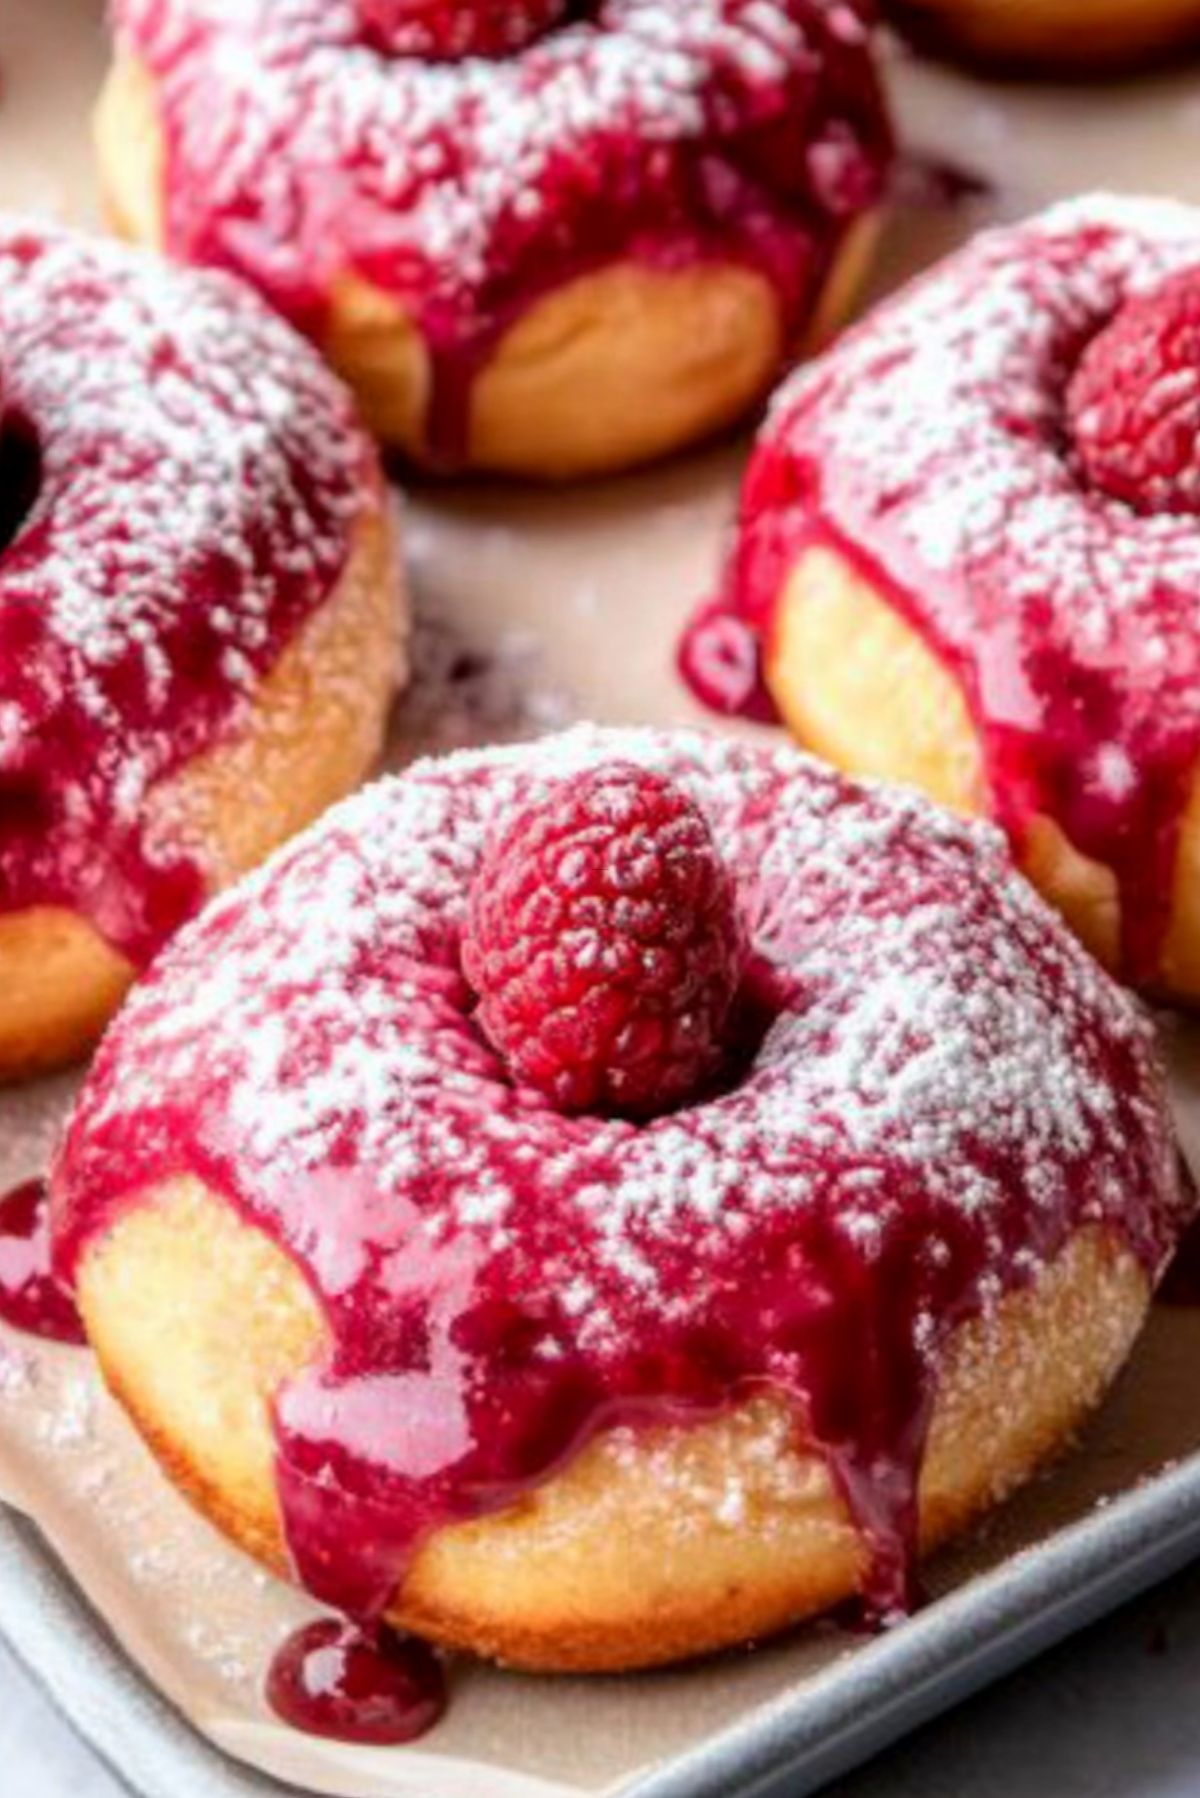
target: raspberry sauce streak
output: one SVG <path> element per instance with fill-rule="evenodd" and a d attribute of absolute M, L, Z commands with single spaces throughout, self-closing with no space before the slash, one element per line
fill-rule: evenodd
<path fill-rule="evenodd" d="M 85 1341 L 82 1324 L 68 1288 L 56 1276 L 52 1267 L 50 1216 L 46 1182 L 34 1178 L 0 1197 L 0 1320 L 27 1333 L 48 1340 L 77 1345 Z"/>
<path fill-rule="evenodd" d="M 1187 1213 L 1147 1022 L 1012 874 L 1001 844 L 898 792 L 857 789 L 797 755 L 684 735 L 580 731 L 549 743 L 428 764 L 360 795 L 186 931 L 140 986 L 101 1048 L 60 1154 L 53 1185 L 59 1266 L 67 1277 L 111 1221 L 164 1181 L 190 1174 L 277 1243 L 303 1273 L 327 1321 L 328 1350 L 276 1394 L 277 1486 L 295 1571 L 316 1597 L 363 1620 L 384 1612 L 431 1531 L 509 1507 L 618 1425 L 648 1434 L 720 1414 L 765 1391 L 782 1397 L 801 1445 L 824 1458 L 868 1549 L 864 1597 L 877 1618 L 894 1617 L 912 1601 L 917 1486 L 942 1352 L 957 1327 L 1036 1278 L 1082 1227 L 1101 1227 L 1156 1275 Z M 625 758 L 678 782 L 702 810 L 736 886 L 752 960 L 769 974 L 775 1019 L 733 1088 L 647 1123 L 563 1115 L 510 1081 L 477 1030 L 460 965 L 469 889 L 496 827 L 567 779 Z"/>
<path fill-rule="evenodd" d="M 322 1620 L 298 1629 L 278 1648 L 268 1671 L 265 1690 L 269 1704 L 284 1721 L 307 1733 L 348 1742 L 384 1746 L 408 1743 L 428 1732 L 443 1714 L 446 1702 L 445 1680 L 440 1661 L 427 1645 L 411 1637 L 403 1637 L 383 1626 L 370 1628 L 335 1620 Z"/>
<path fill-rule="evenodd" d="M 865 321 L 785 390 L 750 462 L 722 593 L 697 614 L 679 646 L 679 671 L 714 711 L 760 718 L 772 707 L 762 667 L 790 575 L 807 551 L 829 550 L 897 611 L 955 678 L 976 727 L 989 806 L 1020 854 L 1038 819 L 1052 819 L 1079 853 L 1112 871 L 1121 900 L 1121 969 L 1132 984 L 1155 986 L 1171 912 L 1181 823 L 1200 758 L 1200 635 L 1193 622 L 1200 585 L 1200 529 L 1195 518 L 1164 510 L 1146 517 L 1092 487 L 1073 452 L 1065 395 L 1083 352 L 1120 311 L 1125 298 L 1200 260 L 1200 212 L 1163 203 L 1099 199 L 1062 208 L 1024 227 L 987 234 Z"/>
<path fill-rule="evenodd" d="M 674 269 L 708 260 L 745 265 L 761 273 L 779 298 L 783 344 L 798 342 L 851 223 L 882 198 L 892 154 L 891 130 L 859 8 L 808 0 L 609 0 L 571 7 L 569 19 L 507 57 L 451 62 L 385 54 L 350 0 L 250 0 L 236 14 L 185 0 L 118 0 L 119 45 L 153 74 L 166 142 L 166 238 L 176 257 L 236 270 L 318 341 L 326 335 L 333 287 L 350 273 L 389 297 L 417 324 L 432 363 L 424 455 L 448 469 L 466 459 L 474 382 L 506 329 L 538 299 L 576 277 L 621 260 Z"/>

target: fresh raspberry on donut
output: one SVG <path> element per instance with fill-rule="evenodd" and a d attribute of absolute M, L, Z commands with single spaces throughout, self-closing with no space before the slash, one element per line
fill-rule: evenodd
<path fill-rule="evenodd" d="M 568 0 L 358 0 L 360 17 L 371 40 L 386 53 L 440 61 L 455 61 L 470 57 L 496 58 L 518 53 L 560 22 L 567 12 Z"/>
<path fill-rule="evenodd" d="M 608 1112 L 641 1117 L 660 1113 L 699 1094 L 721 1064 L 722 1034 L 740 979 L 743 943 L 734 889 L 703 814 L 679 784 L 632 763 L 612 762 L 558 784 L 543 801 L 521 812 L 486 850 L 471 890 L 463 953 L 464 970 L 479 998 L 477 1019 L 518 1083 L 541 1090 L 560 1110 Z"/>
<path fill-rule="evenodd" d="M 1200 513 L 1200 266 L 1177 273 L 1148 294 L 1128 301 L 1086 348 L 1068 389 L 1067 405 L 1069 426 L 1079 460 L 1091 485 L 1141 512 Z"/>

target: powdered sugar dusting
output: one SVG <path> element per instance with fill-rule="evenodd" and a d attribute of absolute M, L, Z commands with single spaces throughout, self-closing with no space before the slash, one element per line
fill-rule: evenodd
<path fill-rule="evenodd" d="M 251 0 L 238 8 L 214 7 L 205 0 L 121 0 L 116 17 L 127 44 L 166 69 L 181 161 L 215 178 L 208 204 L 215 210 L 252 186 L 269 209 L 264 227 L 283 242 L 282 214 L 295 205 L 305 171 L 355 170 L 392 215 L 387 235 L 433 267 L 449 291 L 480 282 L 490 271 L 493 236 L 514 214 L 540 207 L 549 169 L 576 180 L 584 157 L 613 155 L 613 139 L 636 121 L 639 145 L 697 143 L 735 132 L 757 111 L 772 117 L 816 68 L 820 44 L 841 10 L 818 0 L 686 0 L 607 0 L 596 20 L 551 33 L 517 58 L 445 64 L 383 58 L 364 43 L 354 0 Z M 272 153 L 282 135 L 289 144 L 290 172 Z"/>
<path fill-rule="evenodd" d="M 1051 1201 L 1064 1158 L 1109 1152 L 1120 1098 L 1079 1048 L 1082 1027 L 1112 1033 L 1149 1067 L 1149 1034 L 1135 1007 L 1077 953 L 1007 866 L 1001 841 L 898 796 L 871 791 L 852 799 L 839 781 L 786 750 L 765 754 L 696 739 L 583 729 L 529 749 L 429 762 L 358 795 L 189 930 L 157 974 L 135 993 L 84 1096 L 80 1117 L 92 1132 L 217 1064 L 240 1162 L 254 1183 L 324 1170 L 351 1128 L 355 1163 L 384 1191 L 401 1191 L 419 1168 L 458 1167 L 437 1231 L 499 1183 L 492 1151 L 537 1146 L 592 1228 L 603 1260 L 637 1278 L 636 1231 L 670 1229 L 681 1210 L 721 1231 L 758 1203 L 799 1202 L 807 1150 L 839 1147 L 847 1157 L 845 1227 L 869 1240 L 882 1228 L 895 1162 L 923 1173 L 953 1209 L 984 1217 L 997 1190 L 986 1163 L 997 1152 L 1015 1158 L 1029 1196 Z M 748 894 L 755 939 L 788 997 L 745 1084 L 722 1100 L 639 1130 L 620 1122 L 571 1123 L 544 1106 L 522 1117 L 483 1046 L 453 1029 L 458 937 L 471 870 L 496 819 L 605 755 L 642 762 L 682 780 L 708 813 L 730 860 L 758 871 Z M 324 1041 L 323 1067 L 297 1052 L 307 1039 Z M 479 1133 L 469 1142 L 462 1126 L 477 1106 Z"/>
<path fill-rule="evenodd" d="M 1035 812 L 1056 820 L 1076 848 L 1114 870 L 1121 888 L 1126 970 L 1136 980 L 1154 980 L 1167 919 L 1179 822 L 1200 745 L 1200 636 L 1193 619 L 1200 586 L 1200 532 L 1193 517 L 1167 511 L 1145 515 L 1093 487 L 1077 464 L 1066 419 L 1065 393 L 1082 351 L 1129 297 L 1150 291 L 1179 269 L 1200 264 L 1200 212 L 1174 202 L 1098 196 L 1063 205 L 1021 226 L 989 232 L 887 304 L 779 392 L 748 480 L 732 577 L 736 605 L 763 629 L 801 545 L 822 539 L 867 557 L 872 579 L 958 676 L 982 738 L 993 803 L 1019 844 Z"/>
<path fill-rule="evenodd" d="M 1200 261 L 1200 211 L 1165 201 L 1136 202 L 1107 196 L 1063 205 L 1025 226 L 989 232 L 843 339 L 832 356 L 794 377 L 776 397 L 770 431 L 819 434 L 828 502 L 836 511 L 852 483 L 856 505 L 885 506 L 890 524 L 935 571 L 990 570 L 1000 557 L 1016 604 L 1054 595 L 1056 623 L 1088 659 L 1121 655 L 1133 678 L 1169 658 L 1169 616 L 1158 598 L 1164 585 L 1192 591 L 1200 578 L 1200 535 L 1188 518 L 1138 516 L 1082 486 L 1059 437 L 1063 388 L 1080 349 L 1129 295 L 1149 291 L 1169 274 Z M 956 643 L 966 633 L 968 619 L 942 621 Z M 864 464 L 871 471 L 868 491 L 858 485 Z"/>
<path fill-rule="evenodd" d="M 189 881 L 180 865 L 158 869 L 167 890 L 151 896 L 156 871 L 141 867 L 143 892 L 116 897 L 147 847 L 140 837 L 147 794 L 155 783 L 208 743 L 234 717 L 284 643 L 328 592 L 343 566 L 373 464 L 343 392 L 302 342 L 225 277 L 186 275 L 116 245 L 86 242 L 66 230 L 0 221 L 0 338 L 8 427 L 36 440 L 36 491 L 11 543 L 0 545 L 0 782 L 17 797 L 0 824 L 0 905 L 73 901 L 130 953 L 144 952 Z"/>
<path fill-rule="evenodd" d="M 462 455 L 463 407 L 480 354 L 523 304 L 563 280 L 615 258 L 659 259 L 669 267 L 712 252 L 759 268 L 781 299 L 788 341 L 796 336 L 849 219 L 879 196 L 890 151 L 889 130 L 865 32 L 847 30 L 848 7 L 828 0 L 596 0 L 509 58 L 443 61 L 380 53 L 353 0 L 246 0 L 236 8 L 200 0 L 118 0 L 119 44 L 152 71 L 161 100 L 167 148 L 166 234 L 176 255 L 238 269 L 266 291 L 283 312 L 319 333 L 334 285 L 352 271 L 396 298 L 420 326 L 433 361 L 429 452 Z"/>
<path fill-rule="evenodd" d="M 876 1363 L 822 1352 L 831 1329 L 869 1333 L 913 1431 L 947 1330 L 1029 1279 L 1084 1222 L 1107 1224 L 1156 1270 L 1185 1209 L 1147 1022 L 1011 872 L 1001 839 L 885 789 L 856 788 L 798 754 L 682 735 L 583 729 L 538 744 L 426 762 L 353 798 L 183 934 L 135 995 L 103 1047 L 66 1140 L 55 1184 L 66 1241 L 79 1249 L 134 1192 L 188 1171 L 223 1189 L 307 1266 L 341 1344 L 337 1374 L 314 1371 L 280 1399 L 288 1466 L 309 1467 L 311 1429 L 329 1450 L 326 1379 L 337 1385 L 342 1451 L 420 1485 L 421 1504 L 456 1515 L 458 1468 L 511 1483 L 517 1446 L 497 1421 L 497 1381 L 513 1417 L 529 1380 L 545 1413 L 547 1381 L 574 1394 L 560 1427 L 578 1430 L 579 1390 L 658 1397 L 664 1355 L 679 1402 L 709 1397 L 732 1377 L 764 1377 L 804 1394 L 818 1441 L 844 1416 L 845 1388 Z M 680 782 L 703 811 L 730 868 L 775 1016 L 743 1077 L 719 1096 L 640 1126 L 596 1117 L 568 1118 L 510 1084 L 471 1024 L 458 951 L 470 879 L 496 824 L 570 774 L 612 759 L 642 763 Z M 379 1407 L 385 1386 L 408 1418 L 430 1403 L 465 1459 L 435 1474 L 408 1426 L 395 1438 Z M 404 1317 L 415 1285 L 430 1338 L 417 1367 L 380 1356 L 380 1310 Z M 328 1580 L 328 1558 L 307 1561 L 311 1480 L 291 1532 L 302 1570 Z M 883 1400 L 862 1398 L 861 1429 L 880 1428 Z M 395 1545 L 368 1577 L 395 1584 Z M 517 1376 L 509 1359 L 514 1305 L 522 1318 Z"/>

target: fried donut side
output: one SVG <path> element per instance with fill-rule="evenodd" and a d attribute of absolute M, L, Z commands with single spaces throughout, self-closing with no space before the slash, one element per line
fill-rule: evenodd
<path fill-rule="evenodd" d="M 966 816 L 988 816 L 992 810 L 981 747 L 965 698 L 954 676 L 878 590 L 838 552 L 825 548 L 807 551 L 790 574 L 766 653 L 766 677 L 785 721 L 798 739 L 847 773 L 898 780 L 922 789 L 937 801 Z M 1109 968 L 1120 964 L 1121 898 L 1112 870 L 1079 852 L 1055 821 L 1043 815 L 1032 820 L 1019 851 L 1023 869 L 1092 952 Z M 1200 780 L 1182 815 L 1172 887 L 1171 916 L 1161 952 L 1159 982 L 1163 990 L 1193 1003 L 1200 1002 L 1200 919 L 1193 901 L 1200 882 Z"/>
<path fill-rule="evenodd" d="M 765 654 L 765 676 L 786 723 L 799 740 L 848 773 L 900 781 L 921 788 L 938 802 L 965 816 L 989 816 L 991 809 L 982 749 L 964 696 L 954 676 L 873 585 L 837 552 L 826 547 L 806 551 L 790 573 Z M 1120 898 L 1112 872 L 1076 851 L 1053 820 L 1043 816 L 1032 821 L 1019 855 L 1026 872 L 1096 956 L 1112 968 L 1119 960 Z M 1189 934 L 1197 939 L 1189 958 L 1194 965 L 1200 946 L 1200 923 L 1183 925 L 1178 912 L 1163 964 L 1170 980 L 1179 954 L 1187 966 Z M 1191 854 L 1200 853 L 1200 830 Z"/>

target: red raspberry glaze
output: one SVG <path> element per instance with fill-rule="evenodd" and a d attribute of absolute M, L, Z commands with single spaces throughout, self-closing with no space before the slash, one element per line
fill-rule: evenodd
<path fill-rule="evenodd" d="M 271 1663 L 265 1686 L 266 1699 L 281 1718 L 307 1733 L 338 1740 L 385 1746 L 411 1742 L 430 1730 L 445 1710 L 446 1694 L 442 1666 L 427 1645 L 413 1638 L 401 1638 L 385 1628 L 371 1629 L 325 1617 L 298 1630 L 284 1641 Z"/>
<path fill-rule="evenodd" d="M 616 762 L 566 783 L 544 803 L 518 815 L 486 852 L 473 884 L 463 945 L 463 969 L 479 997 L 478 1021 L 517 1081 L 536 1087 L 561 1111 L 596 1111 L 650 1117 L 696 1095 L 721 1067 L 723 1030 L 741 978 L 742 945 L 734 892 L 701 811 L 681 788 L 648 770 Z"/>
<path fill-rule="evenodd" d="M 1170 202 L 1098 196 L 1060 207 L 1024 225 L 985 234 L 879 310 L 781 390 L 750 464 L 721 607 L 699 618 L 680 651 L 684 674 L 720 710 L 758 704 L 750 642 L 722 656 L 708 646 L 711 629 L 763 641 L 792 566 L 806 546 L 830 545 L 859 567 L 957 676 L 983 747 L 992 808 L 1018 847 L 1036 814 L 1054 819 L 1077 849 L 1114 870 L 1122 897 L 1123 971 L 1134 982 L 1154 983 L 1170 907 L 1180 823 L 1200 756 L 1200 529 L 1190 509 L 1175 510 L 1151 465 L 1171 436 L 1152 429 L 1176 391 L 1190 404 L 1195 370 L 1179 367 L 1179 387 L 1156 393 L 1154 363 L 1139 373 L 1127 414 L 1149 428 L 1136 462 L 1152 478 L 1140 511 L 1092 484 L 1070 439 L 1081 410 L 1067 398 L 1073 375 L 1083 382 L 1110 329 L 1119 350 L 1127 319 L 1144 317 L 1137 300 L 1200 259 L 1200 211 Z M 1177 351 L 1149 334 L 1142 342 L 1147 356 Z M 1132 438 L 1109 456 L 1131 473 Z"/>
<path fill-rule="evenodd" d="M 320 336 L 334 280 L 351 270 L 397 298 L 420 325 L 434 362 L 426 449 L 449 467 L 464 456 L 472 379 L 509 323 L 546 291 L 588 270 L 625 257 L 668 268 L 715 257 L 760 269 L 778 292 L 788 346 L 796 343 L 853 215 L 879 198 L 892 151 L 889 127 L 859 7 L 844 0 L 595 0 L 572 9 L 571 21 L 507 60 L 437 64 L 372 51 L 354 0 L 251 0 L 218 9 L 199 0 L 115 0 L 119 47 L 148 65 L 160 87 L 167 144 L 165 238 L 174 256 L 240 271 L 299 325 Z"/>
<path fill-rule="evenodd" d="M 277 1395 L 278 1488 L 296 1571 L 319 1597 L 359 1613 L 384 1606 L 429 1529 L 508 1505 L 600 1429 L 703 1415 L 764 1381 L 794 1399 L 797 1431 L 822 1449 L 871 1549 L 870 1596 L 882 1613 L 907 1600 L 914 1544 L 914 1493 L 944 1342 L 957 1325 L 1029 1281 L 1086 1222 L 1104 1223 L 1156 1274 L 1188 1214 L 1148 1023 L 1012 871 L 999 834 L 959 822 L 903 792 L 853 786 L 803 756 L 689 735 L 581 730 L 540 744 L 426 762 L 351 799 L 188 927 L 158 961 L 105 1038 L 65 1137 L 51 1184 L 57 1251 L 64 1276 L 136 1195 L 175 1175 L 198 1174 L 293 1256 L 324 1308 L 333 1344 L 327 1358 Z M 751 953 L 770 974 L 776 1013 L 738 1081 L 704 1102 L 645 1123 L 563 1114 L 512 1084 L 475 1027 L 460 964 L 469 895 L 493 831 L 516 811 L 547 802 L 558 783 L 618 758 L 674 781 L 702 812 L 735 883 Z"/>
<path fill-rule="evenodd" d="M 55 229 L 0 218 L 0 768 L 0 914 L 42 904 L 67 906 L 89 917 L 107 940 L 142 964 L 201 899 L 208 873 L 202 821 L 167 812 L 159 784 L 236 724 L 257 684 L 341 574 L 376 462 L 340 388 L 302 341 L 224 276 L 171 272 L 155 259 Z"/>
<path fill-rule="evenodd" d="M 525 48 L 563 19 L 569 0 L 358 0 L 359 16 L 374 47 L 388 54 L 419 57 L 429 60 L 460 60 L 468 56 L 501 57 Z"/>
<path fill-rule="evenodd" d="M 73 1297 L 52 1273 L 52 1250 L 48 1195 L 45 1181 L 36 1178 L 12 1189 L 0 1198 L 0 1317 L 5 1323 L 47 1340 L 83 1345 L 86 1339 Z"/>
<path fill-rule="evenodd" d="M 1142 512 L 1200 513 L 1200 268 L 1190 268 L 1168 280 L 1152 293 L 1128 300 L 1085 349 L 1067 391 L 1068 430 L 1087 479 L 1102 492 Z"/>

